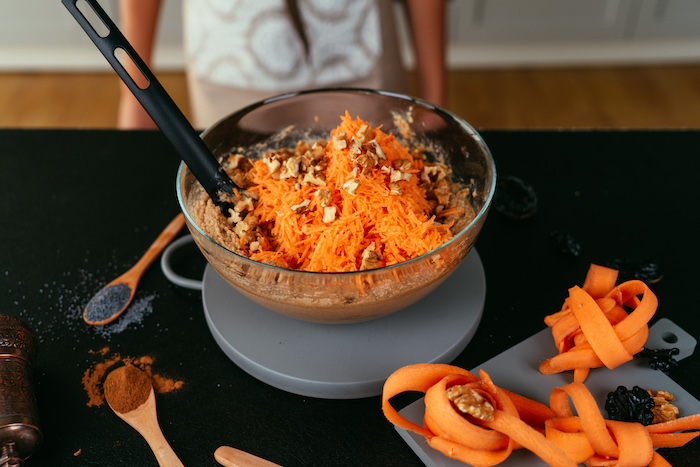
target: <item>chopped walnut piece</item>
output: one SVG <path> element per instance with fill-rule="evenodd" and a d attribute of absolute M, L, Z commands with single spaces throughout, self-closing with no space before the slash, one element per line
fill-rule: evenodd
<path fill-rule="evenodd" d="M 354 136 L 353 136 L 350 143 L 349 152 L 351 156 L 356 156 L 361 154 L 363 149 L 361 140 Z"/>
<path fill-rule="evenodd" d="M 302 180 L 302 184 L 310 184 L 314 185 L 321 186 L 325 185 L 325 175 L 323 172 L 315 173 L 307 172 L 304 176 Z"/>
<path fill-rule="evenodd" d="M 412 164 L 411 160 L 407 159 L 397 159 L 393 161 L 393 167 L 397 170 L 409 170 L 412 168 Z"/>
<path fill-rule="evenodd" d="M 451 191 L 447 183 L 438 183 L 437 187 L 431 192 L 440 205 L 446 206 L 450 201 Z"/>
<path fill-rule="evenodd" d="M 233 229 L 234 232 L 241 241 L 245 244 L 249 244 L 256 240 L 255 229 L 258 224 L 257 218 L 252 215 L 248 215 L 241 221 L 237 222 Z"/>
<path fill-rule="evenodd" d="M 269 153 L 264 156 L 263 160 L 269 172 L 273 178 L 278 179 L 279 177 L 279 172 L 281 167 L 281 163 L 279 155 L 274 153 Z"/>
<path fill-rule="evenodd" d="M 226 219 L 229 224 L 235 224 L 243 220 L 243 217 L 237 212 L 232 208 L 229 208 L 228 211 L 229 215 Z"/>
<path fill-rule="evenodd" d="M 362 125 L 358 131 L 356 133 L 357 137 L 363 142 L 374 140 L 375 136 L 375 133 L 373 129 L 367 125 Z"/>
<path fill-rule="evenodd" d="M 320 172 L 324 170 L 327 164 L 323 156 L 323 152 L 319 157 L 313 149 L 306 152 L 300 156 L 300 161 L 299 170 L 304 173 L 311 172 Z"/>
<path fill-rule="evenodd" d="M 345 133 L 341 131 L 332 136 L 332 142 L 333 144 L 336 149 L 345 149 L 348 145 L 347 137 Z"/>
<path fill-rule="evenodd" d="M 298 177 L 299 173 L 299 169 L 301 160 L 301 156 L 292 156 L 285 160 L 282 164 L 280 171 L 279 178 L 282 180 L 290 178 L 294 178 Z"/>
<path fill-rule="evenodd" d="M 331 199 L 331 194 L 330 190 L 326 189 L 320 189 L 315 192 L 315 195 L 318 201 L 322 207 L 326 207 L 329 203 Z"/>
<path fill-rule="evenodd" d="M 390 195 L 394 195 L 399 196 L 403 194 L 403 191 L 400 185 L 396 182 L 391 182 L 389 183 Z"/>
<path fill-rule="evenodd" d="M 328 206 L 330 207 L 324 207 L 324 209 L 322 221 L 325 223 L 330 223 L 334 221 L 336 217 L 336 207 L 332 206 Z"/>
<path fill-rule="evenodd" d="M 431 163 L 424 166 L 420 173 L 421 186 L 425 191 L 428 199 L 436 200 L 438 205 L 445 207 L 450 203 L 453 190 L 451 185 L 452 183 L 449 177 L 449 169 L 445 165 L 437 163 Z"/>
<path fill-rule="evenodd" d="M 653 398 L 655 406 L 650 409 L 654 415 L 652 424 L 661 423 L 676 419 L 679 413 L 679 409 L 674 405 L 669 402 L 675 401 L 675 397 L 666 391 L 658 390 L 646 390 Z"/>
<path fill-rule="evenodd" d="M 308 142 L 301 140 L 299 140 L 295 149 L 294 152 L 295 155 L 301 155 L 311 150 L 311 147 Z"/>
<path fill-rule="evenodd" d="M 239 168 L 244 161 L 250 163 L 247 158 L 243 155 L 238 153 L 230 153 L 228 157 L 223 161 L 222 166 L 225 170 L 235 169 Z"/>
<path fill-rule="evenodd" d="M 342 189 L 353 196 L 357 194 L 357 190 L 361 183 L 360 179 L 355 178 L 350 180 L 349 180 L 342 185 Z"/>
<path fill-rule="evenodd" d="M 291 206 L 291 210 L 296 213 L 299 214 L 306 212 L 311 201 L 307 199 L 296 205 Z"/>
<path fill-rule="evenodd" d="M 357 166 L 362 167 L 362 172 L 364 175 L 368 175 L 371 169 L 377 165 L 379 161 L 376 154 L 370 152 L 366 152 L 357 156 L 354 162 Z"/>
<path fill-rule="evenodd" d="M 390 174 L 390 182 L 397 182 L 403 180 L 410 180 L 412 176 L 412 174 L 411 173 L 399 171 L 400 170 L 391 169 Z"/>
<path fill-rule="evenodd" d="M 386 160 L 386 156 L 384 152 L 378 142 L 374 139 L 370 140 L 367 144 L 374 154 L 376 154 L 380 162 Z"/>
<path fill-rule="evenodd" d="M 489 421 L 494 419 L 494 408 L 481 394 L 465 385 L 456 385 L 447 389 L 446 394 L 449 400 L 463 413 L 468 414 L 480 420 Z"/>
<path fill-rule="evenodd" d="M 235 203 L 234 208 L 235 211 L 240 213 L 252 211 L 254 208 L 253 198 L 252 200 L 250 197 L 242 198 Z"/>
<path fill-rule="evenodd" d="M 325 154 L 325 148 L 328 142 L 324 140 L 317 140 L 311 147 L 311 151 L 314 160 L 322 159 Z"/>
<path fill-rule="evenodd" d="M 221 161 L 222 167 L 232 180 L 237 186 L 245 189 L 252 185 L 252 183 L 248 176 L 249 172 L 253 167 L 253 165 L 244 155 L 236 153 L 231 153 Z"/>
<path fill-rule="evenodd" d="M 233 208 L 228 208 L 229 215 L 227 219 L 229 223 L 234 224 L 242 221 L 245 216 L 241 214 L 252 211 L 254 207 L 253 199 L 249 197 L 245 197 L 235 201 Z"/>
<path fill-rule="evenodd" d="M 441 164 L 432 164 L 430 165 L 425 165 L 422 169 L 420 174 L 420 178 L 422 182 L 427 183 L 435 183 L 446 178 L 448 174 L 448 170 L 447 167 Z"/>
<path fill-rule="evenodd" d="M 376 251 L 374 241 L 368 247 L 364 249 L 362 253 L 361 260 L 360 270 L 374 269 L 378 267 L 380 262 L 382 258 L 380 254 Z"/>

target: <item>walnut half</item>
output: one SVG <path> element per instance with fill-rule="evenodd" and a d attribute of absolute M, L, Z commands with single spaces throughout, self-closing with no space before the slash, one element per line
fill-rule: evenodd
<path fill-rule="evenodd" d="M 486 421 L 490 421 L 494 419 L 494 407 L 476 391 L 464 385 L 456 385 L 447 389 L 446 394 L 449 400 L 462 412 L 470 415 L 478 419 Z"/>
<path fill-rule="evenodd" d="M 655 406 L 651 410 L 654 415 L 654 418 L 651 424 L 661 423 L 676 419 L 679 413 L 679 409 L 674 405 L 670 403 L 675 400 L 674 396 L 666 391 L 658 390 L 646 390 L 653 398 Z"/>

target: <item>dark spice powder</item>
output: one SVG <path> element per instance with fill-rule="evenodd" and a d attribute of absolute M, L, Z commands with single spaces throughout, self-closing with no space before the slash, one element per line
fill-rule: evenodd
<path fill-rule="evenodd" d="M 105 397 L 110 406 L 117 412 L 124 414 L 134 410 L 146 402 L 151 392 L 152 388 L 151 380 L 146 373 L 131 365 L 124 365 L 110 372 L 105 381 L 104 386 Z"/>
<path fill-rule="evenodd" d="M 132 290 L 129 285 L 118 283 L 102 289 L 89 301 L 85 308 L 85 318 L 92 322 L 99 322 L 108 319 L 127 305 L 131 296 Z"/>

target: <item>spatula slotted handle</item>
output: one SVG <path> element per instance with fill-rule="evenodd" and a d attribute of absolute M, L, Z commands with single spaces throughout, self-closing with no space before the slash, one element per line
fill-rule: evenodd
<path fill-rule="evenodd" d="M 233 188 L 237 188 L 194 129 L 142 59 L 133 48 L 96 0 L 60 0 L 78 22 L 128 88 L 141 104 L 167 138 L 218 207 L 225 203 L 221 198 L 234 193 Z M 138 68 L 148 84 L 144 88 L 139 86 L 120 61 L 116 54 L 119 49 L 123 50 Z M 77 5 L 77 1 L 82 1 L 90 7 L 102 24 L 94 26 Z M 108 32 L 104 36 L 97 32 L 96 26 L 104 26 Z"/>

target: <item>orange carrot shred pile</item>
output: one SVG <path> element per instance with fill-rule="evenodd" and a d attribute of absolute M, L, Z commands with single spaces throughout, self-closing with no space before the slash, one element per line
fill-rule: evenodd
<path fill-rule="evenodd" d="M 528 449 L 551 466 L 576 466 L 581 463 L 591 466 L 625 465 L 630 467 L 667 466 L 668 462 L 653 449 L 661 447 L 680 447 L 700 435 L 700 415 L 694 415 L 645 427 L 639 423 L 608 420 L 603 417 L 593 397 L 582 382 L 574 382 L 551 391 L 549 406 L 497 387 L 485 371 L 479 371 L 479 377 L 458 367 L 444 364 L 415 364 L 398 369 L 387 379 L 383 389 L 382 408 L 385 416 L 393 425 L 423 435 L 430 446 L 449 457 L 474 466 L 492 466 L 501 463 L 516 449 Z M 495 408 L 493 420 L 483 420 L 461 413 L 447 396 L 447 389 L 456 385 L 463 385 L 476 391 Z M 406 419 L 390 404 L 394 396 L 411 391 L 424 392 L 425 413 L 422 427 Z M 569 397 L 575 408 L 576 416 L 569 403 Z"/>
<path fill-rule="evenodd" d="M 619 271 L 593 264 L 589 268 L 583 287 L 575 286 L 569 289 L 569 295 L 560 311 L 546 317 L 545 322 L 550 328 L 559 354 L 541 363 L 540 368 L 542 374 L 553 374 L 574 369 L 574 381 L 584 382 L 590 369 L 604 366 L 612 369 L 632 359 L 635 354 L 641 351 L 648 337 L 648 323 L 655 313 L 658 305 L 658 300 L 645 283 L 639 280 L 630 280 L 615 286 Z"/>
<path fill-rule="evenodd" d="M 348 148 L 337 148 L 331 140 L 325 148 L 326 168 L 325 186 L 311 185 L 295 186 L 294 180 L 273 179 L 263 160 L 255 161 L 251 174 L 255 187 L 257 201 L 253 212 L 260 220 L 260 226 L 266 237 L 260 249 L 250 253 L 250 259 L 261 262 L 269 262 L 293 269 L 321 272 L 345 272 L 356 271 L 360 268 L 362 252 L 373 244 L 381 259 L 381 266 L 395 264 L 423 254 L 439 246 L 451 237 L 450 226 L 436 222 L 417 174 L 423 166 L 422 160 L 416 158 L 391 135 L 374 128 L 375 138 L 387 159 L 366 173 L 355 172 Z M 388 172 L 396 159 L 411 160 L 410 179 L 399 181 L 402 195 L 392 195 L 388 186 Z M 351 139 L 366 123 L 358 117 L 354 121 L 346 111 L 339 126 L 331 132 L 331 136 L 341 132 Z M 330 190 L 330 201 L 324 206 L 315 193 L 320 189 Z M 354 194 L 343 189 L 343 184 L 352 179 L 360 180 Z M 332 222 L 324 222 L 325 207 L 335 208 L 335 214 Z M 299 214 L 291 208 L 308 202 L 304 212 Z"/>

